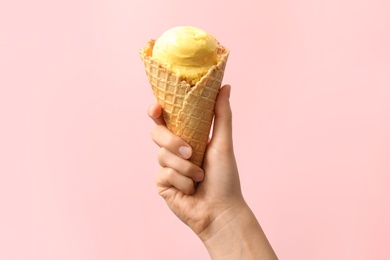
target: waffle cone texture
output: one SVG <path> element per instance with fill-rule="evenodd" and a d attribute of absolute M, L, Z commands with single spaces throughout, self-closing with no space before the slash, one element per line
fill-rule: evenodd
<path fill-rule="evenodd" d="M 152 52 L 155 40 L 150 40 L 144 48 L 140 50 L 140 55 L 144 65 L 146 73 L 154 94 L 163 110 L 163 117 L 168 128 L 176 135 L 180 137 L 192 147 L 192 154 L 190 161 L 201 167 L 208 142 L 211 127 L 214 116 L 214 108 L 217 96 L 222 83 L 225 68 L 229 54 L 229 51 L 220 45 L 218 47 L 218 51 L 219 61 L 217 65 L 212 66 L 206 74 L 193 86 L 173 73 L 171 70 L 163 66 L 152 58 Z"/>

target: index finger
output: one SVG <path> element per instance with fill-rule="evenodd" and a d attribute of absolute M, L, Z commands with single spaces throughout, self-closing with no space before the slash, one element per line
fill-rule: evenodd
<path fill-rule="evenodd" d="M 166 126 L 165 121 L 163 117 L 162 110 L 161 106 L 157 103 L 154 103 L 149 107 L 148 112 L 149 117 L 158 125 L 161 125 Z"/>

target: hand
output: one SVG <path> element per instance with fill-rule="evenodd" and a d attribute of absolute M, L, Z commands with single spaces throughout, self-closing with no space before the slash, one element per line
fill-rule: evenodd
<path fill-rule="evenodd" d="M 229 102 L 230 86 L 224 86 L 219 93 L 215 108 L 215 119 L 212 137 L 208 145 L 205 156 L 203 170 L 199 167 L 187 160 L 191 155 L 191 147 L 181 139 L 168 130 L 161 115 L 161 107 L 158 105 L 152 105 L 149 110 L 149 115 L 157 124 L 152 133 L 152 139 L 161 147 L 158 156 L 159 163 L 162 167 L 159 172 L 156 178 L 157 188 L 160 195 L 164 198 L 171 209 L 180 219 L 194 230 L 196 234 L 201 235 L 210 225 L 214 220 L 224 212 L 236 207 L 241 207 L 245 204 L 241 193 L 238 172 L 233 151 L 232 134 L 232 115 Z M 195 183 L 198 183 L 195 191 Z"/>
<path fill-rule="evenodd" d="M 220 89 L 215 106 L 215 120 L 211 139 L 207 147 L 202 169 L 187 160 L 191 155 L 191 147 L 181 139 L 173 134 L 165 125 L 162 115 L 162 110 L 160 106 L 155 104 L 150 107 L 148 113 L 156 124 L 151 134 L 153 140 L 160 148 L 158 155 L 158 160 L 161 167 L 156 177 L 156 181 L 158 192 L 165 200 L 167 204 L 174 213 L 197 234 L 207 247 L 212 258 L 230 259 L 243 259 L 242 250 L 246 248 L 245 253 L 254 256 L 272 256 L 265 259 L 276 259 L 276 258 L 255 217 L 242 196 L 237 166 L 233 150 L 232 131 L 232 114 L 229 101 L 231 87 L 226 85 Z"/>

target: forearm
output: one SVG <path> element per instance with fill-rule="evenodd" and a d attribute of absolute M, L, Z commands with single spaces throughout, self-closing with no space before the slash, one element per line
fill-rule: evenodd
<path fill-rule="evenodd" d="M 274 260 L 278 259 L 267 239 L 261 227 L 253 213 L 245 203 L 245 207 L 238 212 L 229 212 L 219 218 L 217 223 L 208 232 L 208 234 L 201 237 L 209 253 L 212 260 L 217 260 L 221 259 L 226 260 L 232 259 L 255 260 Z"/>

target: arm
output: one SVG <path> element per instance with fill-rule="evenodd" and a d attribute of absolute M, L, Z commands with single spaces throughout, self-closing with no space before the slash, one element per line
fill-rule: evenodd
<path fill-rule="evenodd" d="M 152 138 L 160 148 L 158 157 L 161 168 L 156 177 L 156 182 L 158 191 L 172 211 L 199 236 L 206 247 L 212 259 L 277 259 L 275 254 L 260 226 L 256 218 L 245 201 L 242 195 L 237 167 L 233 150 L 232 131 L 232 115 L 229 101 L 230 91 L 230 86 L 223 86 L 220 91 L 216 104 L 213 134 L 205 154 L 203 169 L 187 160 L 191 155 L 191 147 L 181 139 L 170 132 L 166 127 L 161 115 L 161 107 L 154 105 L 149 108 L 149 115 L 156 123 L 156 127 L 151 131 Z M 197 187 L 193 184 L 198 181 Z"/>

